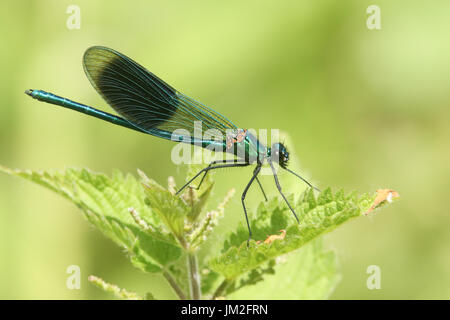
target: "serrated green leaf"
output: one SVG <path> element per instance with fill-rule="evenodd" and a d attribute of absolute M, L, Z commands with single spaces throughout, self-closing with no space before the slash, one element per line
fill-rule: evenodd
<path fill-rule="evenodd" d="M 182 243 L 182 236 L 184 232 L 184 220 L 190 209 L 183 201 L 180 197 L 176 197 L 169 191 L 154 185 L 144 185 L 145 189 L 145 193 L 148 201 L 146 203 L 158 216 L 176 237 Z"/>
<path fill-rule="evenodd" d="M 299 250 L 282 257 L 278 263 L 274 266 L 272 274 L 266 273 L 262 274 L 259 282 L 254 285 L 247 285 L 228 296 L 229 299 L 244 299 L 247 297 L 252 297 L 252 299 L 270 299 L 274 300 L 279 299 L 324 299 L 328 298 L 334 289 L 340 278 L 337 268 L 336 258 L 333 252 L 324 249 L 322 243 L 322 237 L 307 244 Z"/>
<path fill-rule="evenodd" d="M 150 272 L 158 272 L 181 256 L 181 250 L 171 235 L 163 230 L 163 226 L 159 217 L 151 211 L 145 203 L 145 193 L 140 183 L 131 175 L 125 176 L 116 170 L 111 177 L 84 169 L 69 169 L 53 173 L 45 172 L 13 170 L 0 166 L 1 171 L 24 178 L 41 185 L 61 195 L 75 203 L 83 212 L 86 218 L 105 235 L 119 245 L 127 250 L 134 265 L 142 270 Z M 131 207 L 139 211 L 142 218 L 153 227 L 154 232 L 145 232 L 139 228 L 127 210 Z"/>
<path fill-rule="evenodd" d="M 210 195 L 212 190 L 213 184 L 210 184 L 197 198 L 195 202 L 192 206 L 190 212 L 189 212 L 187 217 L 188 217 L 190 221 L 195 221 L 198 217 L 202 211 L 205 206 Z"/>
<path fill-rule="evenodd" d="M 238 283 L 234 282 L 229 286 L 227 287 L 226 294 L 229 295 L 244 288 L 249 286 L 253 286 L 264 280 L 267 275 L 272 275 L 276 273 L 274 268 L 276 264 L 275 260 L 270 260 L 267 264 L 267 266 L 262 266 L 258 268 L 252 270 L 240 279 Z"/>
<path fill-rule="evenodd" d="M 300 222 L 298 225 L 285 205 L 278 202 L 277 206 L 273 207 L 273 199 L 269 202 L 268 206 L 260 205 L 258 211 L 258 219 L 250 221 L 255 240 L 264 240 L 269 235 L 278 233 L 281 228 L 287 230 L 286 237 L 282 240 L 277 240 L 268 244 L 263 243 L 259 244 L 252 240 L 248 249 L 246 243 L 248 232 L 241 223 L 236 232 L 230 234 L 223 247 L 223 253 L 209 262 L 209 267 L 227 279 L 235 279 L 239 276 L 256 268 L 267 261 L 300 248 L 312 240 L 323 234 L 332 230 L 340 224 L 364 213 L 368 202 L 373 201 L 376 195 L 366 195 L 358 196 L 353 193 L 345 197 L 345 201 L 338 200 L 332 195 L 331 190 L 327 189 L 316 199 L 312 190 L 307 190 L 296 204 L 295 209 L 299 215 Z"/>
<path fill-rule="evenodd" d="M 236 231 L 229 234 L 223 244 L 221 252 L 207 263 L 210 253 L 200 260 L 203 296 L 226 295 L 232 298 L 252 299 L 324 299 L 330 294 L 338 279 L 334 254 L 323 249 L 320 236 L 352 218 L 374 210 L 390 201 L 392 197 L 378 205 L 374 204 L 375 195 L 354 192 L 347 194 L 340 190 L 333 194 L 329 188 L 317 195 L 296 177 L 281 170 L 280 180 L 288 200 L 293 206 L 300 221 L 299 225 L 282 199 L 277 196 L 259 204 L 256 215 L 249 215 L 254 238 L 247 249 L 246 243 L 248 235 L 247 226 L 241 222 Z M 189 279 L 195 279 L 187 267 L 185 250 L 193 254 L 197 252 L 223 213 L 223 207 L 231 195 L 226 197 L 216 210 L 209 211 L 202 220 L 198 219 L 206 207 L 213 185 L 210 172 L 199 190 L 188 187 L 181 197 L 174 195 L 176 189 L 174 181 L 169 179 L 169 188 L 165 189 L 139 170 L 144 186 L 131 175 L 125 175 L 119 171 L 114 171 L 110 177 L 83 169 L 69 169 L 52 173 L 46 172 L 12 170 L 0 166 L 0 170 L 32 181 L 54 191 L 75 203 L 82 211 L 89 222 L 120 246 L 126 250 L 133 265 L 146 272 L 161 272 L 181 299 L 189 289 Z M 111 285 L 102 283 L 125 298 L 141 297 Z M 203 166 L 196 165 L 188 167 L 188 179 L 201 170 Z M 293 155 L 289 166 L 295 171 L 300 172 L 296 159 Z M 302 185 L 307 190 L 301 194 L 288 192 L 300 189 Z M 273 236 L 280 234 L 280 230 L 286 230 L 285 236 Z M 279 263 L 287 257 L 288 264 Z M 153 298 L 151 292 L 146 298 Z M 197 183 L 203 178 L 200 174 Z"/>

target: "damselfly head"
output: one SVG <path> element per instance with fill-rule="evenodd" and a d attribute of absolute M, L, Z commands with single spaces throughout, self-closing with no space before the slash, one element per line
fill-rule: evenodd
<path fill-rule="evenodd" d="M 289 160 L 289 153 L 286 148 L 282 143 L 275 143 L 272 145 L 271 152 L 271 159 L 273 162 L 277 162 L 282 168 L 286 168 Z"/>

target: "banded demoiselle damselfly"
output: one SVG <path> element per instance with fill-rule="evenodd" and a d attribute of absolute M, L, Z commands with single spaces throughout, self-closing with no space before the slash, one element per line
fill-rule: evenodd
<path fill-rule="evenodd" d="M 248 130 L 239 128 L 224 116 L 179 92 L 137 63 L 124 55 L 112 49 L 100 46 L 93 46 L 86 51 L 83 58 L 83 66 L 86 74 L 92 85 L 103 98 L 120 116 L 114 115 L 42 90 L 26 90 L 25 93 L 37 100 L 71 109 L 124 127 L 161 138 L 200 146 L 207 149 L 213 146 L 214 150 L 233 154 L 234 158 L 230 164 L 228 160 L 216 160 L 200 171 L 182 187 L 177 191 L 178 195 L 192 182 L 203 173 L 203 176 L 197 188 L 201 185 L 207 173 L 211 170 L 229 167 L 243 167 L 251 165 L 255 165 L 251 178 L 244 190 L 241 198 L 249 234 L 247 245 L 252 235 L 245 202 L 246 195 L 252 183 L 256 180 L 266 199 L 266 195 L 258 178 L 262 166 L 266 161 L 271 168 L 277 189 L 298 222 L 300 222 L 294 210 L 282 191 L 274 164 L 275 162 L 283 169 L 293 174 L 302 180 L 310 187 L 320 191 L 299 175 L 287 168 L 290 154 L 282 143 L 274 143 L 271 147 L 267 147 L 263 144 Z M 222 140 L 195 137 L 194 129 L 196 121 L 200 121 L 205 128 L 216 130 L 224 135 Z M 179 129 L 184 130 L 185 134 L 179 133 Z"/>

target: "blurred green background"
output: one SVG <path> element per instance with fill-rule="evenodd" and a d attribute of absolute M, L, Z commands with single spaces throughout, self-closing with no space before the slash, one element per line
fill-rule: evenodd
<path fill-rule="evenodd" d="M 364 192 L 386 187 L 398 190 L 403 199 L 372 217 L 361 218 L 344 225 L 326 236 L 326 244 L 337 252 L 343 277 L 331 299 L 450 299 L 450 216 L 445 204 L 450 188 L 450 97 L 449 90 L 450 78 L 450 1 L 354 1 L 132 1 L 45 1 L 2 1 L 0 5 L 0 23 L 2 34 L 0 93 L 0 164 L 15 168 L 47 169 L 74 166 L 110 173 L 114 168 L 134 173 L 138 167 L 163 184 L 171 174 L 181 183 L 186 169 L 169 162 L 172 143 L 121 128 L 66 110 L 34 101 L 22 93 L 29 88 L 42 89 L 110 111 L 84 75 L 81 63 L 82 54 L 91 45 L 109 46 L 133 58 L 179 90 L 225 114 L 239 126 L 255 128 L 278 128 L 291 134 L 304 174 L 319 186 L 343 187 Z M 162 278 L 142 273 L 131 267 L 121 250 L 88 225 L 75 206 L 49 191 L 25 181 L 2 174 L 0 178 L 0 298 L 82 299 L 111 297 L 87 283 L 87 276 L 93 274 L 140 293 L 149 288 L 160 298 L 175 297 Z M 239 196 L 253 169 L 246 168 L 218 172 L 215 192 L 220 195 L 234 185 L 238 191 L 220 226 L 224 233 L 244 219 Z M 80 265 L 83 279 L 80 290 L 68 290 L 66 268 L 71 264 Z M 366 7 L 376 3 L 381 9 L 382 30 L 368 30 Z M 77 4 L 81 10 L 81 29 L 69 30 L 66 26 L 67 6 Z M 381 267 L 381 290 L 368 290 L 366 269 L 370 264 Z M 249 191 L 250 205 L 260 201 L 259 189 Z M 266 188 L 273 191 L 273 178 L 261 179 Z"/>

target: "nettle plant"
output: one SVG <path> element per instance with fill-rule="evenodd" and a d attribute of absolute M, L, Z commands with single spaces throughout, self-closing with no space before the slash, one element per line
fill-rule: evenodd
<path fill-rule="evenodd" d="M 321 236 L 350 219 L 364 215 L 397 197 L 396 191 L 384 189 L 372 194 L 345 193 L 341 190 L 333 192 L 328 188 L 319 193 L 309 189 L 302 192 L 297 190 L 305 187 L 297 181 L 284 190 L 292 192 L 288 197 L 298 215 L 299 224 L 282 199 L 274 197 L 260 203 L 255 211 L 249 210 L 253 238 L 247 247 L 248 231 L 243 218 L 235 230 L 230 230 L 228 234 L 217 234 L 215 229 L 224 213 L 227 205 L 234 194 L 234 189 L 225 194 L 213 194 L 213 180 L 210 172 L 199 190 L 189 188 L 180 196 L 175 196 L 176 188 L 174 179 L 169 177 L 167 187 L 162 186 L 138 170 L 139 178 L 116 171 L 110 176 L 85 169 L 68 169 L 56 172 L 14 170 L 0 166 L 0 171 L 27 179 L 53 191 L 74 203 L 92 225 L 122 248 L 127 254 L 133 266 L 145 272 L 156 273 L 165 278 L 179 299 L 325 299 L 330 295 L 340 278 L 334 253 L 324 248 Z M 106 282 L 95 276 L 90 276 L 89 280 L 102 289 L 124 299 L 158 299 L 158 292 L 135 293 Z M 189 168 L 186 181 L 202 168 L 196 165 Z M 206 210 L 212 203 L 217 207 L 213 210 Z"/>

